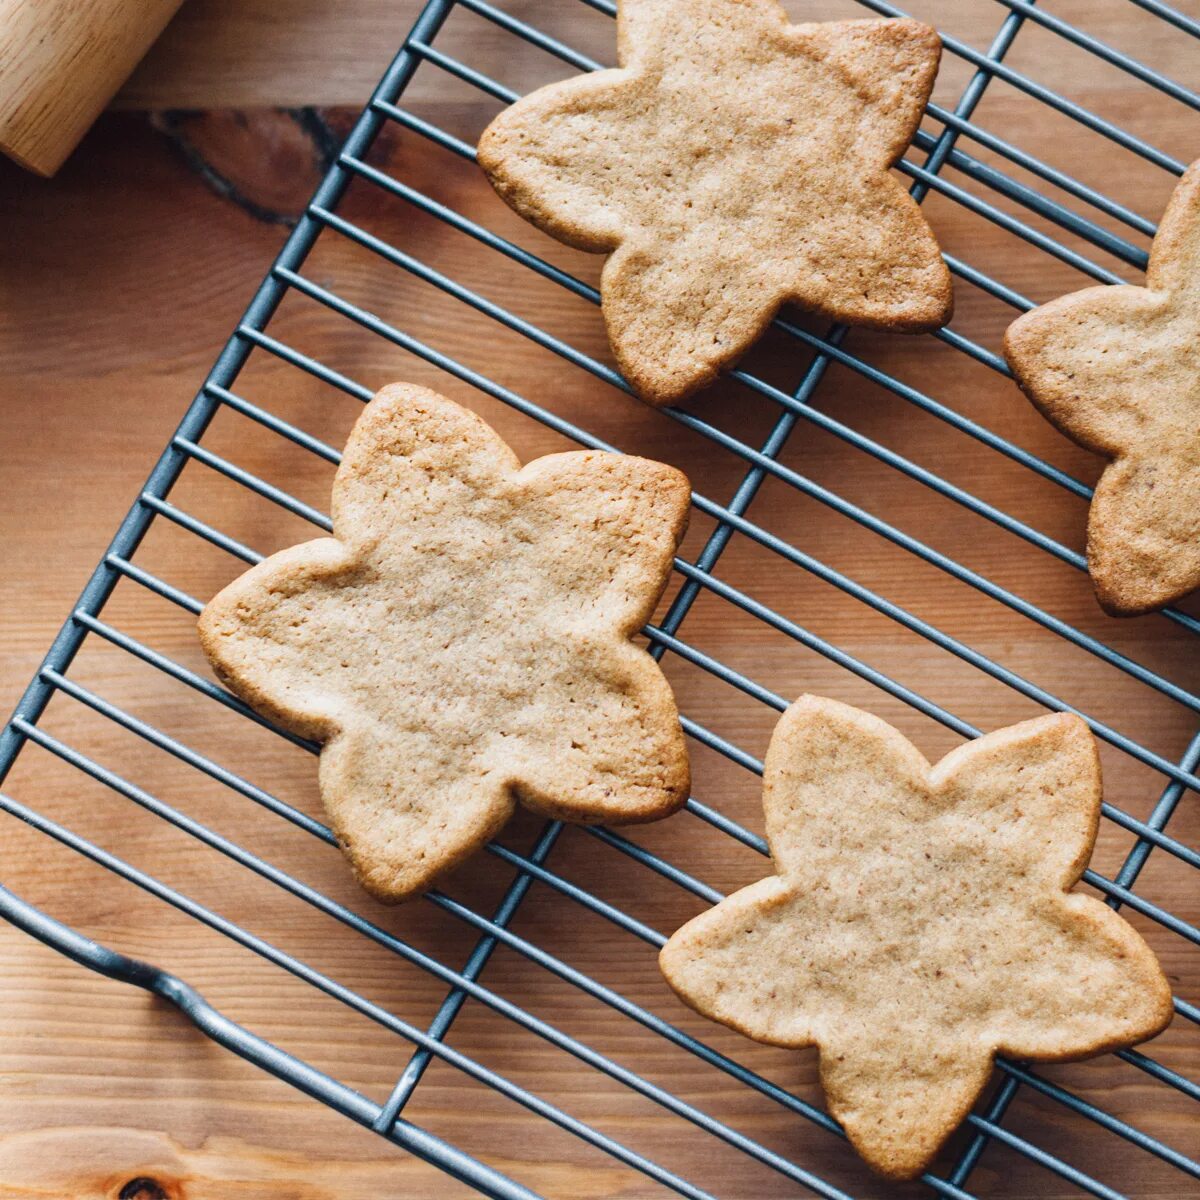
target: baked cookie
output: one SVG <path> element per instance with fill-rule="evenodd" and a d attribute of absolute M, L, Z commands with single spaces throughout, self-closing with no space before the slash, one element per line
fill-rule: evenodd
<path fill-rule="evenodd" d="M 994 1053 L 1050 1061 L 1080 1058 L 1144 1040 L 1161 1031 L 1172 1017 L 1171 990 L 1153 954 L 1127 922 L 1097 899 L 1067 891 L 1082 875 L 1096 836 L 1101 796 L 1098 754 L 1087 726 L 1077 717 L 1059 714 L 1021 723 L 965 744 L 933 766 L 899 732 L 874 716 L 827 699 L 804 696 L 786 711 L 773 736 L 765 763 L 764 803 L 767 835 L 778 873 L 737 892 L 688 923 L 667 942 L 659 960 L 668 983 L 689 1006 L 758 1040 L 782 1046 L 819 1048 L 821 1079 L 832 1111 L 867 1164 L 885 1176 L 902 1180 L 920 1174 L 967 1112 L 989 1077 Z"/>
<path fill-rule="evenodd" d="M 1190 167 L 1175 190 L 1153 242 L 1144 286 L 1096 286 L 1056 299 L 1020 317 L 1005 332 L 1004 353 L 1020 386 L 1048 420 L 1079 444 L 1111 459 L 1096 489 L 1089 514 L 1087 550 L 1089 570 L 1101 605 L 1113 615 L 1132 615 L 1157 609 L 1200 587 L 1200 299 L 1200 161 Z"/>
<path fill-rule="evenodd" d="M 522 216 L 568 245 L 610 255 L 602 275 L 603 314 L 617 363 L 639 395 L 655 405 L 677 401 L 709 383 L 759 336 L 785 301 L 847 323 L 907 331 L 932 330 L 949 319 L 953 302 L 949 274 L 920 209 L 889 170 L 909 145 L 932 87 L 942 47 L 933 28 L 912 20 L 862 20 L 791 26 L 777 0 L 618 0 L 619 67 L 543 87 L 500 114 L 479 139 L 478 159 L 499 194 Z"/>
<path fill-rule="evenodd" d="M 687 518 L 690 486 L 680 471 L 645 459 L 588 451 L 550 455 L 522 467 L 506 444 L 475 414 L 426 389 L 396 383 L 376 394 L 354 427 L 333 485 L 333 535 L 277 553 L 230 584 L 205 607 L 198 625 L 203 648 L 222 681 L 260 712 L 299 735 L 321 741 L 320 790 L 332 824 L 364 888 L 383 901 L 398 901 L 423 890 L 500 830 L 518 801 L 547 816 L 578 822 L 633 823 L 663 818 L 686 801 L 689 785 L 688 761 L 674 699 L 656 663 L 631 640 L 647 620 L 664 588 Z"/>

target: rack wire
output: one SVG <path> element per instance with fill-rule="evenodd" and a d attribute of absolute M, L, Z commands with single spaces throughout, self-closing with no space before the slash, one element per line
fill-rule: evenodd
<path fill-rule="evenodd" d="M 516 917 L 535 888 L 566 910 L 589 913 L 627 935 L 634 954 L 653 955 L 664 934 L 553 866 L 563 826 L 547 821 L 524 854 L 497 842 L 488 850 L 512 875 L 492 914 L 437 890 L 425 900 L 478 938 L 461 968 L 455 968 L 140 786 L 52 732 L 41 719 L 54 696 L 66 698 L 325 844 L 335 840 L 322 822 L 174 736 L 106 699 L 70 673 L 80 648 L 95 640 L 174 679 L 201 704 L 215 704 L 263 727 L 270 726 L 217 684 L 118 628 L 104 611 L 119 583 L 196 614 L 203 602 L 137 561 L 152 524 L 164 522 L 247 564 L 263 555 L 167 497 L 186 469 L 206 469 L 323 531 L 331 526 L 325 513 L 204 444 L 213 417 L 227 410 L 329 464 L 340 456 L 327 442 L 233 389 L 255 353 L 365 402 L 372 390 L 270 332 L 284 297 L 307 297 L 329 322 L 340 318 L 580 445 L 617 450 L 603 439 L 332 289 L 304 267 L 321 239 L 347 238 L 381 269 L 394 268 L 621 392 L 629 388 L 611 366 L 344 215 L 342 200 L 351 184 L 398 202 L 466 237 L 507 270 L 530 273 L 582 301 L 598 303 L 595 287 L 371 160 L 381 136 L 416 139 L 471 162 L 473 145 L 404 104 L 415 74 L 430 73 L 435 90 L 452 80 L 501 105 L 517 99 L 517 91 L 434 44 L 452 14 L 462 12 L 580 72 L 602 65 L 524 18 L 484 0 L 429 0 L 146 483 L 0 738 L 0 782 L 26 747 L 38 748 L 445 985 L 445 996 L 427 1025 L 405 1019 L 46 814 L 36 802 L 0 794 L 5 812 L 395 1034 L 413 1049 L 386 1100 L 373 1100 L 220 1013 L 184 980 L 98 944 L 2 887 L 0 910 L 7 919 L 89 968 L 153 991 L 179 1007 L 208 1037 L 490 1197 L 531 1197 L 529 1187 L 404 1116 L 432 1063 L 444 1064 L 574 1136 L 670 1194 L 706 1198 L 706 1188 L 452 1045 L 450 1036 L 470 1000 L 778 1176 L 769 1194 L 848 1195 L 825 1167 L 839 1155 L 840 1128 L 822 1109 L 728 1053 L 516 931 Z M 718 599 L 965 738 L 979 733 L 975 725 L 717 574 L 738 538 L 829 586 L 1035 705 L 1081 713 L 1101 740 L 1159 781 L 1144 817 L 1108 801 L 1103 817 L 1133 840 L 1115 872 L 1087 871 L 1086 885 L 1145 919 L 1157 947 L 1195 947 L 1200 930 L 1136 890 L 1152 854 L 1196 869 L 1200 854 L 1167 830 L 1185 793 L 1200 791 L 1200 729 L 1177 758 L 1152 748 L 753 520 L 751 506 L 765 487 L 780 487 L 863 530 L 1144 687 L 1155 703 L 1200 713 L 1197 691 L 1016 592 L 790 464 L 786 452 L 796 430 L 820 432 L 1072 570 L 1086 571 L 1083 555 L 994 503 L 861 431 L 815 403 L 831 368 L 841 368 L 961 434 L 974 450 L 1002 455 L 1036 478 L 1082 501 L 1091 494 L 1086 483 L 849 349 L 844 327 L 816 332 L 783 314 L 773 330 L 803 369 L 798 385 L 782 389 L 746 364 L 729 376 L 772 411 L 768 435 L 758 444 L 721 428 L 696 408 L 666 410 L 667 420 L 728 453 L 740 468 L 727 502 L 696 492 L 692 503 L 712 525 L 695 556 L 675 560 L 678 584 L 660 621 L 644 630 L 651 655 L 688 664 L 770 710 L 783 711 L 787 699 L 682 637 L 682 626 L 702 596 Z M 953 107 L 933 103 L 901 169 L 919 201 L 931 195 L 986 220 L 1096 282 L 1117 283 L 1145 265 L 1151 220 L 980 124 L 975 111 L 996 79 L 1169 176 L 1182 173 L 1182 161 L 1005 62 L 1021 29 L 1034 25 L 1191 110 L 1200 110 L 1197 93 L 1028 0 L 996 0 L 1005 11 L 986 51 L 944 35 L 945 51 L 972 71 Z M 489 987 L 485 970 L 499 947 L 724 1075 L 752 1098 L 828 1135 L 828 1153 L 801 1158 L 766 1144 Z M 968 1135 L 946 1171 L 924 1175 L 924 1184 L 944 1197 L 968 1198 L 986 1148 L 1004 1147 L 1085 1193 L 1108 1198 L 1121 1193 L 1009 1121 L 1018 1094 L 1036 1095 L 1099 1139 L 1116 1139 L 1196 1180 L 1200 1167 L 1188 1154 L 1081 1097 L 1043 1071 L 1001 1060 L 1000 1084 L 967 1120 Z M 720 891 L 630 836 L 597 827 L 577 833 L 623 869 L 645 871 L 705 903 L 720 900 Z M 1127 1049 L 1118 1057 L 1153 1084 L 1200 1101 L 1200 1085 L 1149 1053 Z M 684 712 L 690 739 L 755 776 L 763 769 L 754 754 Z M 763 839 L 704 799 L 692 798 L 687 811 L 722 837 L 765 855 Z M 947 256 L 960 281 L 1014 311 L 1032 302 L 976 265 Z M 995 351 L 948 326 L 932 336 L 987 371 L 1008 374 Z M 1179 36 L 1200 39 L 1200 22 L 1158 0 L 1129 0 Z M 1193 655 L 1200 620 L 1179 608 L 1152 619 Z M 1176 1025 L 1200 1022 L 1200 1009 L 1178 996 Z M 908 15 L 882 0 L 859 1 L 883 16 Z M 581 0 L 599 14 L 616 15 L 612 0 Z M 317 748 L 278 729 L 278 735 L 312 752 Z"/>

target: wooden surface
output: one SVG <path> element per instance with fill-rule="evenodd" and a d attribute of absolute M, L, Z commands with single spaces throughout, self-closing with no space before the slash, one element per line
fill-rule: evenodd
<path fill-rule="evenodd" d="M 258 105 L 360 105 L 365 102 L 413 20 L 419 6 L 415 0 L 337 0 L 189 0 L 117 96 L 117 105 L 126 108 L 187 108 Z"/>
<path fill-rule="evenodd" d="M 0 709 L 16 699 L 285 234 L 263 217 L 295 211 L 312 182 L 322 149 L 287 116 L 215 113 L 157 125 L 134 113 L 105 118 L 52 184 L 0 167 L 5 243 L 0 254 L 0 539 L 10 568 L 0 576 Z M 466 1190 L 208 1042 L 167 1006 L 88 972 L 0 925 L 0 1197 L 109 1198 L 143 1177 L 175 1200 L 459 1196 Z M 96 938 L 177 971 L 229 1015 L 375 1099 L 383 1099 L 408 1057 L 401 1040 L 12 821 L 4 822 L 3 881 Z M 1195 731 L 1194 715 L 774 480 L 750 509 L 755 522 L 1173 759 Z M 420 1026 L 434 1013 L 445 987 L 33 748 L 23 754 L 5 789 Z M 343 240 L 322 237 L 305 274 L 619 446 L 681 464 L 705 494 L 727 502 L 743 472 L 739 460 Z M 1158 617 L 1119 622 L 1101 614 L 1080 574 L 817 430 L 801 425 L 783 458 L 788 465 L 1187 686 L 1200 681 L 1196 644 Z M 337 854 L 62 696 L 47 711 L 45 727 L 154 794 L 449 963 L 462 963 L 474 942 L 468 929 L 424 902 L 385 912 L 357 893 Z M 504 949 L 483 976 L 490 988 L 862 1197 L 907 1194 L 869 1178 L 842 1145 Z M 450 1043 L 649 1157 L 736 1200 L 805 1193 L 473 1002 L 457 1021 Z M 741 536 L 733 539 L 716 574 L 810 630 L 984 729 L 1034 714 L 1037 705 Z M 639 1198 L 665 1193 L 637 1174 L 440 1065 L 432 1066 L 406 1115 L 550 1196 Z M 1083 504 L 842 368 L 832 368 L 817 397 L 822 409 L 1077 549 L 1083 545 Z M 318 813 L 311 758 L 91 639 L 70 672 L 74 679 L 296 806 Z M 514 927 L 532 941 L 808 1099 L 819 1100 L 813 1057 L 753 1045 L 686 1012 L 666 993 L 647 945 L 535 885 Z M 607 356 L 596 311 L 378 192 L 355 185 L 345 215 L 603 360 Z M 866 706 L 895 722 L 932 757 L 951 749 L 958 736 L 707 592 L 682 627 L 684 639 L 786 697 L 810 689 Z M 1004 380 L 933 340 L 854 334 L 849 345 L 871 362 L 1086 479 L 1099 464 L 1055 435 Z M 371 387 L 400 376 L 429 384 L 478 408 L 526 458 L 565 446 L 563 439 L 300 297 L 286 299 L 272 332 Z M 1154 217 L 1171 189 L 1168 176 L 996 85 L 980 109 L 980 122 Z M 1187 161 L 1197 153 L 1195 115 L 1029 30 L 1011 60 Z M 1025 1092 L 1009 1117 L 1010 1127 L 1118 1189 L 1144 1198 L 1198 1194 L 1195 1185 L 1163 1162 Z M 468 165 L 390 132 L 379 159 L 393 174 L 589 279 L 599 262 L 551 244 L 507 212 Z M 1043 1073 L 1188 1155 L 1200 1151 L 1194 1104 L 1113 1057 Z M 567 830 L 551 860 L 555 870 L 663 932 L 677 927 L 700 903 L 578 830 Z M 928 210 L 946 247 L 1039 301 L 1080 283 L 1080 275 L 936 196 Z M 173 501 L 263 553 L 310 535 L 303 522 L 192 465 Z M 356 403 L 262 354 L 252 357 L 238 393 L 337 446 L 354 418 Z M 327 503 L 330 467 L 224 411 L 205 443 L 320 508 Z M 763 861 L 686 814 L 632 836 L 723 892 L 763 875 Z M 770 709 L 671 655 L 665 662 L 687 715 L 761 756 L 774 721 Z M 1126 3 L 1065 0 L 1054 8 L 1192 85 L 1200 84 L 1194 50 Z M 110 623 L 199 672 L 204 670 L 187 615 L 122 583 L 105 614 Z M 159 521 L 137 561 L 203 598 L 239 569 L 231 559 Z M 755 830 L 762 827 L 755 777 L 702 749 L 694 750 L 695 797 Z M 971 1182 L 980 1195 L 1016 1197 L 1077 1194 L 1011 1151 L 993 1145 Z M 693 402 L 693 412 L 754 445 L 762 443 L 777 409 L 725 383 Z M 472 139 L 495 108 L 423 71 L 417 96 L 425 114 Z M 1186 920 L 1200 917 L 1195 876 L 1164 854 L 1152 857 L 1138 891 Z M 1153 771 L 1105 749 L 1108 798 L 1144 817 L 1162 785 Z M 447 882 L 447 893 L 487 913 L 512 877 L 500 860 L 483 855 Z M 994 349 L 1011 311 L 960 282 L 955 328 Z M 1195 948 L 1137 917 L 1182 997 L 1198 1000 Z M 921 7 L 983 45 L 1000 22 L 995 4 Z M 1195 1031 L 1179 1020 L 1148 1049 L 1191 1079 L 1200 1074 Z M 601 52 L 611 27 L 562 3 L 539 22 Z M 751 364 L 784 387 L 800 379 L 809 356 L 772 337 Z M 554 64 L 516 54 L 494 67 L 503 79 L 551 76 Z M 1114 871 L 1131 839 L 1105 822 L 1096 866 Z M 456 17 L 439 46 L 484 52 L 477 25 Z M 319 99 L 330 34 L 310 47 L 309 99 Z M 1196 797 L 1185 796 L 1171 832 L 1196 845 Z M 968 74 L 948 59 L 938 95 L 952 104 Z M 520 817 L 503 840 L 527 850 L 539 825 Z M 695 555 L 713 525 L 697 515 L 685 551 Z M 219 195 L 195 171 L 218 161 Z M 396 41 L 409 9 L 390 15 Z M 196 21 L 218 8 L 192 0 Z"/>

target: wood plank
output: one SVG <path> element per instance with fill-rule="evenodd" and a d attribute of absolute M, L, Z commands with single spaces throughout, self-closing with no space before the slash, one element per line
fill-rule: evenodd
<path fill-rule="evenodd" d="M 412 22 L 419 5 L 413 0 L 344 0 L 332 5 L 321 0 L 288 0 L 287 4 L 261 0 L 189 0 L 120 92 L 115 103 L 120 107 L 147 108 L 248 107 L 259 105 L 362 105 Z"/>

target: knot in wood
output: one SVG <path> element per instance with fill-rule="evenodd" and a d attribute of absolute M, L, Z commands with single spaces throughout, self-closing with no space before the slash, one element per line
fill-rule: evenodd
<path fill-rule="evenodd" d="M 169 1200 L 168 1194 L 162 1186 L 152 1178 L 141 1176 L 130 1180 L 121 1189 L 118 1196 L 118 1200 Z"/>

